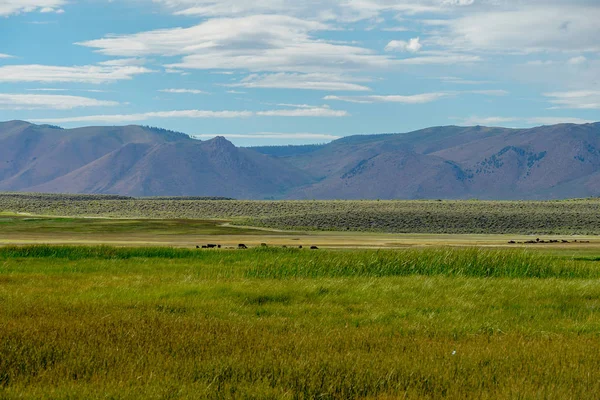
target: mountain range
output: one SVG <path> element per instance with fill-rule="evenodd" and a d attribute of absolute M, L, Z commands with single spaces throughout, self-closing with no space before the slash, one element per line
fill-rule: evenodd
<path fill-rule="evenodd" d="M 349 136 L 323 145 L 239 148 L 222 137 L 201 141 L 177 132 L 142 126 L 63 128 L 47 125 L 37 125 L 22 121 L 0 122 L 0 191 L 17 191 L 63 193 L 100 193 L 133 196 L 218 196 L 242 199 L 455 199 L 552 199 L 600 196 L 600 123 L 579 125 L 565 124 L 524 129 L 449 126 L 430 128 L 409 133 Z"/>

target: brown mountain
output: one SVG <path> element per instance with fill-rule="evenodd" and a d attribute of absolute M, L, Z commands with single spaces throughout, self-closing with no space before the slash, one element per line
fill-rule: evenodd
<path fill-rule="evenodd" d="M 307 173 L 279 159 L 250 150 L 236 147 L 222 137 L 202 142 L 180 133 L 139 126 L 113 127 L 95 127 L 66 130 L 48 126 L 39 126 L 16 121 L 0 124 L 0 190 L 66 193 L 108 193 L 138 196 L 218 196 L 257 199 L 272 197 L 280 197 L 291 188 L 308 184 L 313 181 Z"/>
<path fill-rule="evenodd" d="M 348 137 L 321 147 L 314 151 L 286 158 L 296 166 L 322 178 L 321 182 L 290 192 L 292 198 L 382 198 L 470 198 L 493 199 L 545 199 L 596 196 L 600 195 L 600 123 L 580 125 L 566 124 L 528 129 L 512 129 L 476 127 L 438 127 L 405 134 L 385 135 L 371 135 Z"/>
<path fill-rule="evenodd" d="M 600 123 L 581 125 L 567 124 L 526 129 L 471 127 L 439 127 L 403 134 L 369 135 L 346 137 L 326 145 L 238 148 L 222 137 L 206 141 L 195 140 L 184 134 L 155 128 L 137 126 L 80 128 L 67 130 L 47 125 L 35 125 L 20 121 L 0 122 L 0 191 L 21 191 L 87 193 L 109 193 L 133 196 L 217 196 L 253 199 L 276 198 L 338 199 L 449 198 L 516 199 L 543 199 L 600 196 Z"/>

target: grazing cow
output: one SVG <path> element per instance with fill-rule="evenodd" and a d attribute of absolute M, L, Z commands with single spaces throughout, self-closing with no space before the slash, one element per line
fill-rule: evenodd
<path fill-rule="evenodd" d="M 208 248 L 205 244 L 204 246 L 203 244 L 202 249 L 207 249 Z"/>
<path fill-rule="evenodd" d="M 244 244 L 239 244 L 238 247 L 238 249 L 248 249 L 248 247 Z"/>
<path fill-rule="evenodd" d="M 507 243 L 509 244 L 516 244 L 516 242 L 512 240 Z"/>
<path fill-rule="evenodd" d="M 300 244 L 298 248 L 301 249 L 304 247 L 301 245 Z"/>
<path fill-rule="evenodd" d="M 217 247 L 217 245 L 215 244 L 209 244 L 208 243 L 207 248 L 212 249 Z"/>
<path fill-rule="evenodd" d="M 316 246 L 311 246 L 310 250 L 311 249 L 312 250 L 316 250 L 320 249 Z"/>
<path fill-rule="evenodd" d="M 200 249 L 200 245 L 199 247 L 197 244 L 196 249 Z"/>
<path fill-rule="evenodd" d="M 263 247 L 267 247 L 267 244 L 265 243 L 261 243 L 260 246 Z"/>
<path fill-rule="evenodd" d="M 562 240 L 562 243 L 569 243 L 569 241 L 567 240 Z"/>
<path fill-rule="evenodd" d="M 221 249 L 221 245 L 217 245 L 217 248 L 220 249 Z"/>

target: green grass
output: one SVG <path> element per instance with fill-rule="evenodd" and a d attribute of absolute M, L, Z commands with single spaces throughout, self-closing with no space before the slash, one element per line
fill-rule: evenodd
<path fill-rule="evenodd" d="M 105 246 L 56 246 L 39 245 L 35 246 L 8 246 L 0 248 L 0 259 L 44 259 L 89 260 L 93 259 L 114 260 L 147 259 L 190 260 L 200 272 L 208 273 L 207 277 L 221 276 L 224 271 L 231 271 L 232 277 L 278 279 L 309 278 L 383 277 L 420 275 L 431 276 L 526 278 L 600 278 L 600 268 L 595 262 L 596 258 L 565 259 L 548 256 L 542 253 L 519 250 L 460 249 L 442 248 L 423 250 L 351 250 L 341 252 L 270 248 L 256 248 L 245 251 L 208 251 L 154 247 L 134 248 L 120 248 Z M 0 267 L 0 271 L 5 271 L 5 267 Z"/>
<path fill-rule="evenodd" d="M 0 212 L 21 213 L 56 216 L 97 216 L 142 219 L 206 220 L 211 219 L 231 220 L 239 224 L 272 228 L 304 230 L 365 231 L 403 233 L 502 234 L 600 234 L 600 199 L 588 199 L 561 201 L 434 201 L 430 200 L 418 201 L 239 201 L 112 198 L 56 195 L 0 194 Z"/>
<path fill-rule="evenodd" d="M 576 260 L 514 250 L 446 249 L 395 251 L 317 251 L 290 249 L 256 249 L 245 251 L 198 251 L 162 248 L 69 247 L 30 246 L 0 248 L 0 398 L 37 398 L 58 399 L 91 398 L 216 398 L 322 398 L 326 399 L 385 398 L 586 398 L 600 391 L 600 266 L 592 256 Z"/>
<path fill-rule="evenodd" d="M 255 230 L 222 226 L 226 221 L 212 220 L 173 219 L 113 219 L 91 218 L 59 218 L 16 215 L 0 215 L 0 232 L 5 235 L 16 234 L 30 234 L 41 235 L 55 233 L 67 233 L 72 236 L 92 235 L 129 234 L 134 235 L 139 233 L 153 235 L 158 237 L 168 235 L 215 235 L 248 234 L 261 234 Z"/>

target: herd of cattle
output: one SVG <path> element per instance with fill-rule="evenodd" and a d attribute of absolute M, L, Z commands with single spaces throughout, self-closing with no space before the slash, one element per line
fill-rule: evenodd
<path fill-rule="evenodd" d="M 591 242 L 589 241 L 581 241 L 575 240 L 571 242 L 567 240 L 548 240 L 548 241 L 537 238 L 536 240 L 522 241 L 517 242 L 517 241 L 512 240 L 507 243 L 512 244 L 550 244 L 561 243 L 565 244 L 572 243 L 579 243 L 588 244 Z"/>
<path fill-rule="evenodd" d="M 196 249 L 220 249 L 223 247 L 219 244 L 206 244 L 208 245 L 204 245 L 200 246 L 200 245 L 196 246 Z M 237 250 L 238 249 L 242 250 L 250 248 L 247 245 L 243 244 L 238 244 Z M 316 246 L 311 246 L 310 249 L 313 250 L 317 250 L 320 249 Z M 267 247 L 269 246 L 265 243 L 261 243 L 260 247 Z M 300 244 L 297 248 L 301 249 L 304 247 Z M 234 247 L 227 247 L 227 249 L 234 249 Z M 284 245 L 282 248 L 286 248 L 288 247 Z"/>

